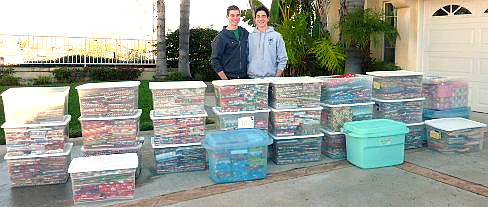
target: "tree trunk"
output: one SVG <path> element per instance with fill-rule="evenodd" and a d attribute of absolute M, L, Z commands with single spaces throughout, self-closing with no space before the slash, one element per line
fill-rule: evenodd
<path fill-rule="evenodd" d="M 156 65 L 156 69 L 155 73 L 154 78 L 159 79 L 165 78 L 168 74 L 168 70 L 166 60 L 166 52 L 165 29 L 165 0 L 157 0 L 157 17 L 158 15 L 157 22 L 157 43 L 156 48 L 157 52 Z"/>
<path fill-rule="evenodd" d="M 320 32 L 322 37 L 330 36 L 329 35 L 328 26 L 328 22 L 327 18 L 328 14 L 328 10 L 330 5 L 330 1 L 328 0 L 315 0 L 315 4 L 318 10 L 320 17 L 320 21 L 321 25 L 320 26 Z"/>
<path fill-rule="evenodd" d="M 179 52 L 178 65 L 179 71 L 181 71 L 187 78 L 191 78 L 190 66 L 189 63 L 189 39 L 190 35 L 189 26 L 190 4 L 190 0 L 180 0 L 180 12 L 179 45 Z"/>

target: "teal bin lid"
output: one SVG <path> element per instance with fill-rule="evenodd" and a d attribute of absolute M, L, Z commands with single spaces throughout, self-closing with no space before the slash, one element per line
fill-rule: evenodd
<path fill-rule="evenodd" d="M 208 132 L 202 142 L 202 146 L 207 149 L 215 150 L 216 149 L 224 149 L 243 148 L 261 146 L 266 146 L 272 143 L 272 139 L 265 132 L 260 129 L 239 129 L 236 130 Z"/>
<path fill-rule="evenodd" d="M 389 136 L 408 133 L 409 131 L 408 127 L 404 123 L 387 119 L 372 119 L 370 120 L 356 121 L 350 122 L 346 122 L 342 128 L 342 132 L 346 134 L 354 137 L 363 138 L 373 138 L 378 137 Z"/>

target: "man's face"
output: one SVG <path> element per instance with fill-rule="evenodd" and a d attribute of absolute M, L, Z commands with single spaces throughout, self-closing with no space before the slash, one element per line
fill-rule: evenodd
<path fill-rule="evenodd" d="M 238 10 L 230 10 L 228 15 L 226 16 L 229 21 L 229 26 L 238 26 L 238 25 L 240 21 L 241 16 L 240 15 L 240 11 Z"/>
<path fill-rule="evenodd" d="M 266 27 L 268 23 L 269 19 L 268 20 L 268 16 L 267 16 L 265 11 L 258 11 L 256 14 L 256 20 L 255 20 L 258 27 L 263 28 L 261 27 Z"/>

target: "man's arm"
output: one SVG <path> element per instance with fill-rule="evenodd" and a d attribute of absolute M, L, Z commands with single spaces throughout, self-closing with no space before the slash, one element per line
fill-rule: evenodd
<path fill-rule="evenodd" d="M 277 46 L 277 60 L 276 60 L 278 64 L 276 75 L 277 77 L 281 76 L 282 73 L 286 66 L 287 60 L 288 59 L 284 41 L 281 35 L 280 34 L 278 39 Z"/>
<path fill-rule="evenodd" d="M 214 69 L 214 70 L 222 80 L 226 80 L 228 79 L 223 71 L 223 67 L 221 63 L 222 58 L 224 50 L 224 46 L 221 37 L 220 39 L 220 35 L 217 35 L 213 41 L 211 45 L 212 46 L 211 63 L 211 64 Z"/>
<path fill-rule="evenodd" d="M 228 79 L 223 71 L 221 71 L 217 73 L 219 77 L 223 80 L 228 80 Z"/>

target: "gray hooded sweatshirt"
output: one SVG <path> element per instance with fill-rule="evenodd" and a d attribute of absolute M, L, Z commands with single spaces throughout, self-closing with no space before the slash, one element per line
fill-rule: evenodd
<path fill-rule="evenodd" d="M 268 27 L 265 32 L 260 32 L 256 27 L 253 32 L 249 34 L 249 55 L 248 76 L 251 78 L 267 77 L 271 77 L 275 76 L 277 70 L 283 70 L 285 67 L 288 59 L 286 50 L 284 42 L 282 36 L 278 32 L 274 31 L 274 27 Z"/>

